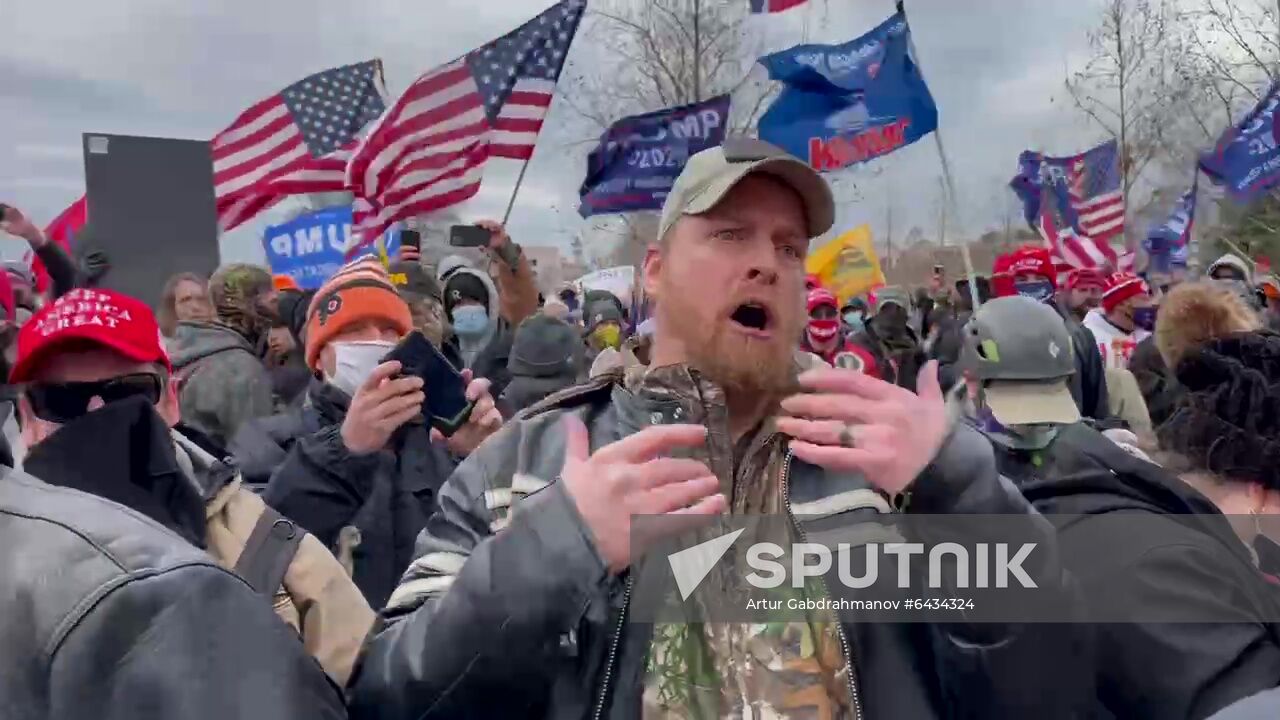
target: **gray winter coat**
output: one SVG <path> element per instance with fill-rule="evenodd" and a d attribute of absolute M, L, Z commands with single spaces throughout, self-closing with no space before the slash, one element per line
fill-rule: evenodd
<path fill-rule="evenodd" d="M 217 323 L 179 323 L 180 331 L 174 334 L 179 344 L 171 356 L 176 376 L 179 380 L 180 406 L 183 422 L 206 435 L 220 447 L 226 448 L 238 429 L 248 420 L 271 415 L 274 411 L 271 379 L 263 364 L 245 338 L 230 328 Z"/>

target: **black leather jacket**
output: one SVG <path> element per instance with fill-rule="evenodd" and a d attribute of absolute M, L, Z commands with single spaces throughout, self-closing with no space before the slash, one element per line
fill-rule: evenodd
<path fill-rule="evenodd" d="M 418 554 L 387 606 L 389 625 L 372 640 L 348 691 L 352 717 L 391 720 L 427 718 L 638 718 L 648 646 L 641 624 L 624 622 L 631 595 L 628 576 L 610 576 L 570 496 L 555 481 L 564 460 L 563 414 L 572 413 L 584 420 L 595 449 L 652 424 L 701 421 L 710 428 L 706 462 L 724 482 L 735 482 L 726 407 L 704 404 L 716 388 L 686 369 L 694 387 L 683 399 L 663 402 L 629 391 L 609 375 L 552 397 L 508 424 L 470 456 L 442 488 L 439 507 L 418 540 Z M 859 718 L 1074 718 L 1079 703 L 1093 700 L 1072 678 L 1093 673 L 1073 652 L 1073 628 L 1048 625 L 883 623 L 845 624 Z M 986 439 L 959 424 L 948 442 L 914 486 L 910 508 L 919 513 L 992 513 L 1026 517 L 1028 531 L 1049 551 L 1033 572 L 1041 588 L 1064 588 L 1050 526 L 997 471 Z M 866 496 L 878 497 L 860 475 L 828 472 L 790 458 L 774 435 L 761 448 L 787 456 L 764 471 L 780 475 L 757 481 L 781 482 L 788 508 L 798 517 L 823 511 L 822 522 L 845 519 L 850 527 L 874 513 Z"/>
<path fill-rule="evenodd" d="M 346 717 L 340 694 L 314 660 L 307 655 L 295 632 L 277 617 L 259 595 L 231 572 L 219 568 L 207 554 L 140 514 L 100 498 L 73 490 L 54 487 L 6 467 L 0 480 L 0 629 L 0 713 L 8 720 L 154 720 L 305 719 Z"/>

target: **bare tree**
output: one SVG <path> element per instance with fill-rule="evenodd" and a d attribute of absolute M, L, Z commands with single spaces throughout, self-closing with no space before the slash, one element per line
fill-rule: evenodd
<path fill-rule="evenodd" d="M 587 18 L 585 33 L 603 50 L 588 71 L 577 73 L 564 102 L 588 123 L 592 138 L 622 116 L 695 102 L 728 93 L 734 97 L 731 131 L 742 132 L 753 126 L 776 91 L 760 72 L 751 72 L 763 47 L 758 37 L 747 28 L 748 3 L 717 0 L 605 0 L 594 5 Z"/>
<path fill-rule="evenodd" d="M 1119 143 L 1123 187 L 1127 211 L 1132 189 L 1152 161 L 1165 154 L 1167 146 L 1166 127 L 1178 101 L 1191 92 L 1191 81 L 1186 68 L 1186 46 L 1173 31 L 1177 15 L 1173 0 L 1107 0 L 1100 24 L 1088 37 L 1094 54 L 1083 68 L 1069 75 L 1066 87 L 1076 106 Z"/>

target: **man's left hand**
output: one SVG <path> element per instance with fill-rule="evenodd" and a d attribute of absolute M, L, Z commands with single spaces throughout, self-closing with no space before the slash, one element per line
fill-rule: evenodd
<path fill-rule="evenodd" d="M 487 378 L 473 379 L 471 370 L 463 370 L 462 375 L 467 383 L 466 398 L 470 401 L 474 401 L 475 405 L 466 424 L 445 440 L 447 446 L 454 455 L 465 457 L 473 451 L 487 438 L 501 428 L 503 419 L 489 390 L 491 383 Z M 444 437 L 438 430 L 432 429 L 431 434 L 433 439 L 438 440 Z"/>
<path fill-rule="evenodd" d="M 822 369 L 803 373 L 799 383 L 809 392 L 792 396 L 781 402 L 787 416 L 778 419 L 778 429 L 793 438 L 789 445 L 795 455 L 808 463 L 832 470 L 861 472 L 873 486 L 893 496 L 903 492 L 936 456 L 948 435 L 949 426 L 943 394 L 938 381 L 936 361 L 930 361 L 920 371 L 917 384 L 919 394 L 856 371 L 844 369 Z"/>

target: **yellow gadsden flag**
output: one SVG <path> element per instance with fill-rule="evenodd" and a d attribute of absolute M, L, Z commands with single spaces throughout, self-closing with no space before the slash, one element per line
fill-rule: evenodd
<path fill-rule="evenodd" d="M 835 238 L 810 253 L 806 261 L 806 271 L 819 277 L 823 285 L 844 301 L 885 284 L 885 278 L 875 251 L 869 226 L 862 225 Z"/>

